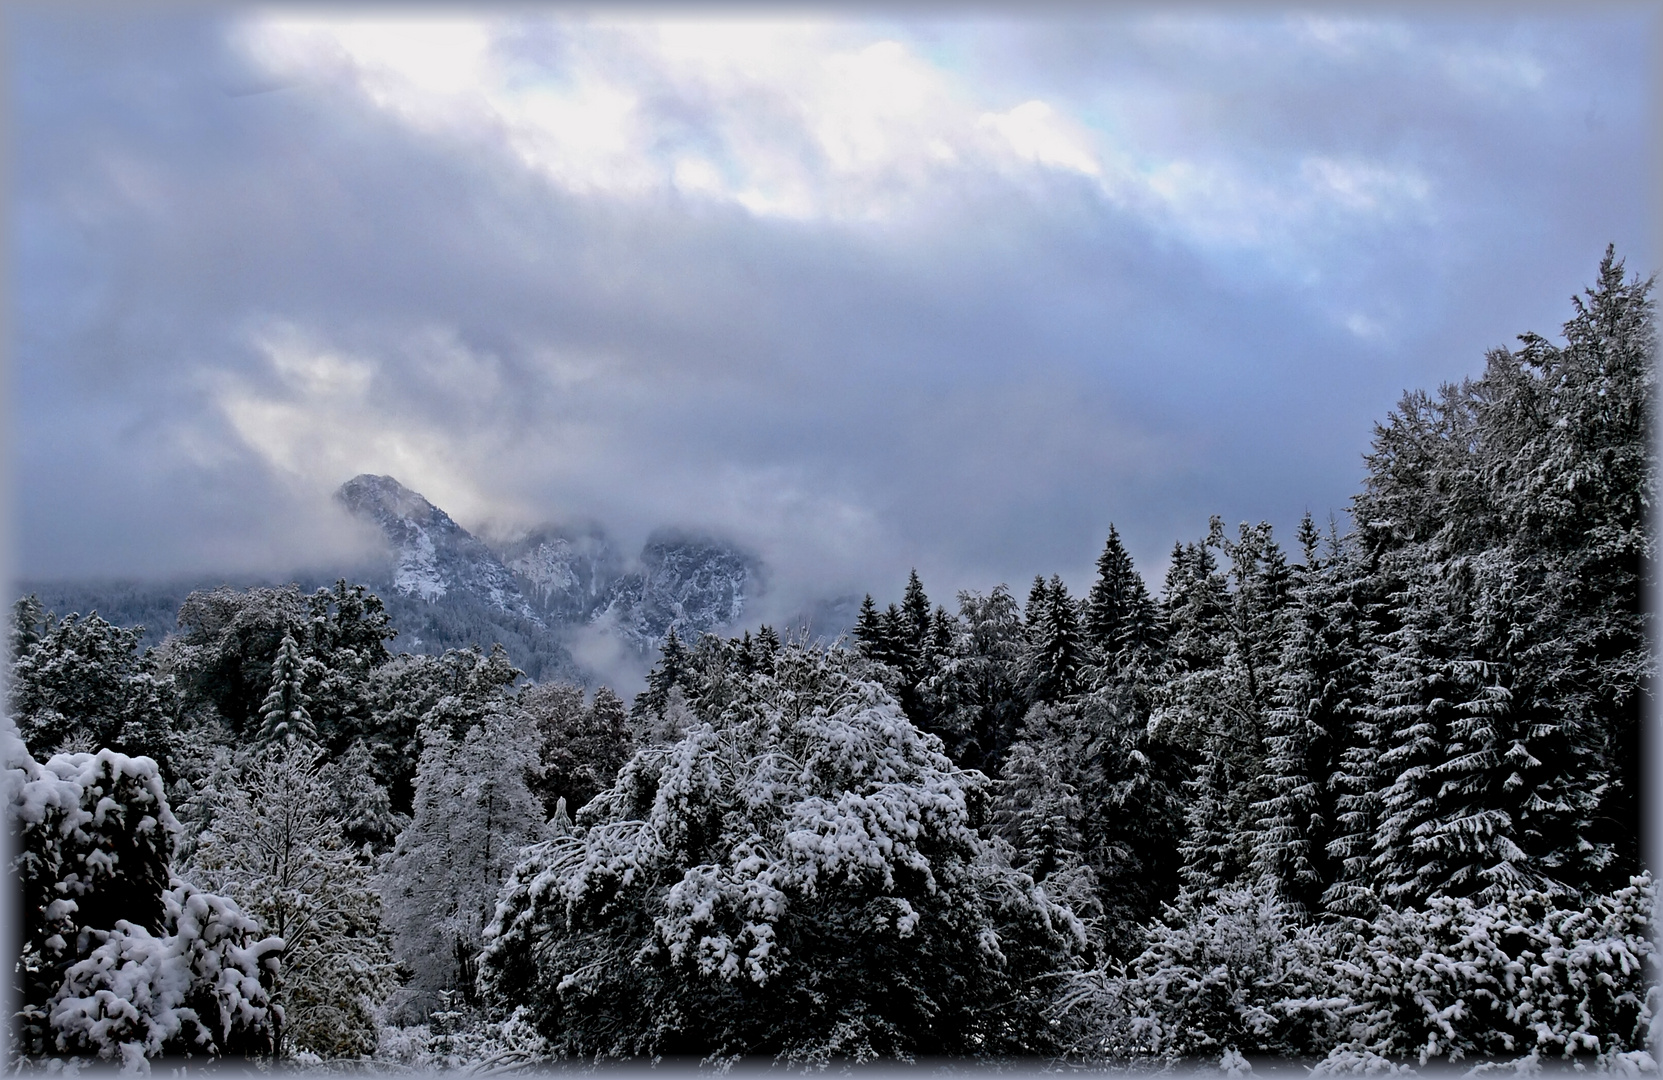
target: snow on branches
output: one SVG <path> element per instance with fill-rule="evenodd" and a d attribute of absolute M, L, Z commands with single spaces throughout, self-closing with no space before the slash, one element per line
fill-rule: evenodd
<path fill-rule="evenodd" d="M 1062 962 L 1084 937 L 1077 920 L 1023 875 L 1002 864 L 979 833 L 987 801 L 985 777 L 954 768 L 935 738 L 917 731 L 882 686 L 849 675 L 842 654 L 792 648 L 781 651 L 770 673 L 733 673 L 678 744 L 641 751 L 625 766 L 616 784 L 579 812 L 577 834 L 534 847 L 506 886 L 482 959 L 482 983 L 507 1007 L 527 1003 L 558 1052 L 577 1055 L 766 1053 L 792 1060 L 1033 1051 L 1048 1038 L 1031 977 Z"/>
<path fill-rule="evenodd" d="M 22 949 L 16 966 L 23 996 L 14 1029 L 14 1051 L 28 1057 L 67 1055 L 137 1066 L 159 1054 L 216 1056 L 268 1053 L 283 1018 L 269 995 L 284 945 L 281 938 L 262 936 L 258 925 L 226 897 L 199 892 L 171 876 L 170 863 L 179 825 L 169 809 L 155 761 L 109 751 L 56 755 L 42 765 L 32 758 L 16 733 L 0 730 L 8 818 L 17 844 L 13 866 L 22 887 Z"/>

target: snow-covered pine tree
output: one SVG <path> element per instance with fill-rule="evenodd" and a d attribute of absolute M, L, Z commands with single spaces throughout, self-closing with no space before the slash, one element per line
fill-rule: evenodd
<path fill-rule="evenodd" d="M 500 889 L 525 846 L 546 837 L 544 807 L 526 782 L 537 766 L 537 729 L 505 701 L 456 739 L 442 718 L 422 726 L 423 750 L 417 780 L 414 818 L 400 835 L 380 881 L 396 955 L 412 976 L 391 1008 L 402 1016 L 422 1017 L 437 1004 L 439 992 L 458 991 L 466 1002 L 474 1003 L 474 977 L 483 926 L 489 922 Z"/>
<path fill-rule="evenodd" d="M 85 1058 L 138 1071 L 155 1056 L 254 1056 L 270 1053 L 280 1016 L 271 1009 L 270 992 L 284 942 L 259 934 L 257 925 L 225 897 L 199 893 L 172 877 L 170 857 L 180 826 L 170 811 L 155 761 L 112 752 L 61 754 L 38 764 L 9 727 L 0 728 L 0 759 L 19 901 L 20 944 L 14 971 L 17 1009 L 11 1026 L 12 1054 L 27 1060 Z"/>
<path fill-rule="evenodd" d="M 302 654 L 316 662 L 317 677 L 308 687 L 308 710 L 321 742 L 333 752 L 342 752 L 355 740 L 374 741 L 375 733 L 367 690 L 371 673 L 392 659 L 385 643 L 397 636 L 380 598 L 360 584 L 349 584 L 342 578 L 330 589 L 321 588 L 306 598 L 309 617 L 301 643 Z"/>
<path fill-rule="evenodd" d="M 650 724 L 653 716 L 662 712 L 666 705 L 669 692 L 674 687 L 680 687 L 684 694 L 690 693 L 692 684 L 689 652 L 672 624 L 661 645 L 659 660 L 648 673 L 646 689 L 636 696 L 632 704 L 631 714 L 638 729 Z"/>
<path fill-rule="evenodd" d="M 1358 790 L 1347 798 L 1376 803 L 1372 864 L 1388 890 L 1409 900 L 1439 891 L 1478 891 L 1490 898 L 1526 884 L 1549 892 L 1612 888 L 1638 864 L 1636 808 L 1632 800 L 1638 709 L 1653 664 L 1643 630 L 1643 574 L 1652 550 L 1645 509 L 1656 479 L 1649 413 L 1655 336 L 1650 319 L 1650 282 L 1628 280 L 1609 251 L 1596 284 L 1566 327 L 1563 349 L 1528 334 L 1522 352 L 1493 351 L 1483 378 L 1430 394 L 1410 393 L 1376 435 L 1367 481 L 1353 511 L 1387 604 L 1370 734 L 1378 748 L 1371 794 Z"/>
<path fill-rule="evenodd" d="M 531 777 L 532 788 L 544 804 L 544 820 L 553 816 L 556 804 L 563 798 L 570 812 L 574 812 L 600 791 L 611 786 L 618 770 L 635 750 L 635 737 L 620 698 L 606 686 L 597 688 L 592 703 L 586 709 L 581 688 L 557 683 L 530 684 L 516 697 L 515 708 L 538 735 L 537 763 Z M 736 649 L 733 660 L 742 670 L 745 662 L 740 651 Z M 753 644 L 751 664 L 756 664 Z"/>
<path fill-rule="evenodd" d="M 304 743 L 313 744 L 317 743 L 317 731 L 307 708 L 311 698 L 305 691 L 305 684 L 321 665 L 307 664 L 293 635 L 285 633 L 272 664 L 271 687 L 261 706 L 259 738 L 261 742 Z"/>
<path fill-rule="evenodd" d="M 773 659 L 782 647 L 782 642 L 778 633 L 769 624 L 764 624 L 759 627 L 756 641 L 758 662 L 760 668 L 764 670 L 771 669 Z"/>
<path fill-rule="evenodd" d="M 274 995 L 285 1011 L 279 1055 L 315 1054 L 326 1059 L 364 1055 L 376 1049 L 376 1009 L 398 983 L 371 863 L 345 839 L 341 820 L 330 813 L 336 795 L 321 771 L 322 750 L 304 743 L 272 742 L 239 760 L 231 783 L 202 795 L 213 802 L 211 824 L 198 838 L 187 872 L 188 879 L 228 896 L 286 942 L 283 968 Z"/>
<path fill-rule="evenodd" d="M 499 706 L 522 673 L 512 666 L 503 647 L 496 644 L 488 655 L 475 647 L 447 650 L 440 656 L 404 654 L 371 671 L 366 688 L 372 727 L 365 740 L 375 759 L 378 776 L 384 781 L 396 812 L 409 813 L 413 809 L 414 785 L 420 754 L 419 726 L 440 708 L 455 738 Z"/>
<path fill-rule="evenodd" d="M 1142 579 L 1122 543 L 1115 527 L 1111 524 L 1108 538 L 1097 562 L 1097 577 L 1086 599 L 1084 625 L 1086 638 L 1100 659 L 1106 674 L 1111 677 L 1120 671 L 1123 656 L 1153 646 L 1156 620 L 1155 606 Z"/>
<path fill-rule="evenodd" d="M 1656 505 L 1657 469 L 1653 422 L 1656 346 L 1651 280 L 1625 277 L 1623 264 L 1608 247 L 1593 287 L 1574 299 L 1575 315 L 1563 326 L 1563 347 L 1528 333 L 1519 352 L 1493 351 L 1475 407 L 1485 438 L 1485 474 L 1501 533 L 1484 622 L 1487 652 L 1506 663 L 1516 725 L 1509 748 L 1520 782 L 1510 789 L 1517 842 L 1545 872 L 1572 888 L 1606 891 L 1620 886 L 1639 868 L 1639 730 L 1655 659 L 1648 642 L 1645 588 L 1656 551 L 1649 509 Z"/>
<path fill-rule="evenodd" d="M 1161 605 L 1166 642 L 1161 665 L 1153 681 L 1151 726 L 1169 744 L 1196 751 L 1214 719 L 1210 700 L 1217 696 L 1218 673 L 1223 663 L 1227 645 L 1227 586 L 1209 544 L 1174 544 L 1166 574 Z"/>
<path fill-rule="evenodd" d="M 1005 757 L 994 803 L 995 829 L 1016 849 L 1016 863 L 1083 918 L 1090 916 L 1097 945 L 1122 957 L 1139 940 L 1137 925 L 1152 916 L 1177 889 L 1177 847 L 1183 832 L 1183 812 L 1175 785 L 1179 772 L 1169 752 L 1149 740 L 1145 721 L 1117 695 L 1101 690 L 1059 705 L 1035 704 L 1025 717 L 1020 736 Z"/>
<path fill-rule="evenodd" d="M 169 671 L 176 675 L 187 711 L 210 706 L 235 734 L 252 739 L 259 733 L 262 706 L 271 687 L 272 665 L 285 634 L 303 643 L 312 613 L 306 596 L 295 586 L 241 590 L 228 586 L 192 592 L 180 607 L 177 634 L 171 636 L 158 651 Z"/>
<path fill-rule="evenodd" d="M 14 607 L 8 695 L 11 714 L 31 752 L 43 757 L 64 749 L 71 752 L 107 749 L 155 760 L 169 779 L 175 774 L 176 728 L 181 706 L 171 677 L 159 670 L 152 654 L 139 655 L 138 645 L 144 628 L 119 628 L 96 615 L 58 617 L 42 610 L 38 600 L 26 596 Z"/>
<path fill-rule="evenodd" d="M 1024 648 L 1020 664 L 1029 701 L 1056 703 L 1073 698 L 1084 689 L 1084 675 L 1089 662 L 1088 646 L 1081 625 L 1079 606 L 1070 596 L 1060 576 L 1053 575 L 1049 582 L 1038 576 L 1031 590 L 1026 612 Z"/>
<path fill-rule="evenodd" d="M 1177 548 L 1168 576 L 1168 642 L 1153 713 L 1155 728 L 1198 757 L 1196 776 L 1188 782 L 1190 835 L 1183 844 L 1186 886 L 1201 893 L 1233 883 L 1251 866 L 1256 805 L 1270 795 L 1265 767 L 1267 716 L 1282 640 L 1282 611 L 1286 602 L 1287 568 L 1268 525 L 1241 525 L 1236 542 L 1226 539 L 1221 520 L 1214 516 L 1204 543 Z M 1219 550 L 1231 559 L 1228 577 L 1217 570 L 1211 551 Z"/>
<path fill-rule="evenodd" d="M 320 775 L 332 794 L 327 814 L 341 821 L 343 838 L 349 846 L 368 850 L 378 856 L 390 850 L 409 818 L 393 810 L 389 793 L 376 778 L 372 754 L 364 740 L 355 740 L 343 754 L 323 765 Z"/>
<path fill-rule="evenodd" d="M 1088 811 L 1083 796 L 1095 795 L 1094 742 L 1078 722 L 1077 712 L 1066 705 L 1060 708 L 1041 703 L 1033 707 L 1025 718 L 1021 736 L 1010 748 L 1002 764 L 1002 778 L 997 786 L 991 814 L 994 832 L 1013 847 L 1013 864 L 1046 889 L 1048 895 L 1069 907 L 1083 919 L 1101 914 L 1096 877 L 1085 861 L 1083 827 Z"/>
<path fill-rule="evenodd" d="M 998 584 L 988 595 L 965 591 L 958 593 L 959 613 L 952 625 L 953 640 L 943 654 L 930 688 L 937 720 L 937 731 L 954 763 L 961 767 L 978 769 L 990 776 L 998 775 L 1003 755 L 1015 738 L 1027 705 L 1022 696 L 1018 670 L 1022 653 L 1023 625 L 1019 609 L 1007 586 Z"/>
<path fill-rule="evenodd" d="M 912 670 L 907 672 L 915 682 L 918 674 L 916 668 L 923 658 L 929 636 L 931 605 L 915 568 L 910 570 L 900 607 L 900 618 L 899 627 L 906 657 L 911 663 Z"/>
<path fill-rule="evenodd" d="M 1354 744 L 1355 721 L 1367 695 L 1369 670 L 1364 616 L 1355 599 L 1358 572 L 1333 530 L 1327 559 L 1320 556 L 1321 538 L 1309 514 L 1304 515 L 1298 533 L 1304 559 L 1292 570 L 1284 645 L 1271 707 L 1267 712 L 1266 767 L 1272 794 L 1253 808 L 1258 817 L 1253 854 L 1255 868 L 1296 911 L 1316 912 L 1325 890 L 1341 876 L 1328 846 L 1342 835 L 1335 777 L 1345 771 L 1343 756 Z"/>

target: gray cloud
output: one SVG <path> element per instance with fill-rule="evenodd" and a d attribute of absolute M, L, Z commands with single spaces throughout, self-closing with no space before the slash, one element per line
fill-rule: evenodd
<path fill-rule="evenodd" d="M 794 112 L 814 85 L 683 72 L 650 37 L 535 18 L 497 35 L 490 63 L 564 93 L 587 77 L 634 89 L 643 148 L 526 162 L 485 112 L 443 127 L 446 97 L 401 114 L 343 54 L 288 67 L 251 60 L 244 28 L 229 19 L 31 12 L 13 19 L 14 435 L 21 572 L 30 577 L 279 568 L 347 557 L 363 543 L 327 499 L 332 486 L 360 471 L 392 472 L 470 525 L 593 517 L 633 541 L 664 524 L 719 531 L 759 550 L 784 598 L 866 589 L 887 596 L 916 564 L 934 596 L 1060 570 L 1081 585 L 1112 519 L 1147 570 L 1217 513 L 1290 527 L 1307 507 L 1322 517 L 1356 490 L 1370 428 L 1405 388 L 1461 377 L 1518 331 L 1555 328 L 1608 240 L 1649 269 L 1648 15 L 1508 16 L 1333 26 L 1288 18 L 1149 19 L 1122 12 L 1095 23 L 837 25 L 801 48 L 919 82 L 922 117 L 956 139 L 951 167 L 834 108 L 818 129 Z M 791 214 L 735 202 L 756 175 L 807 194 Z M 719 198 L 656 177 L 658 168 L 727 188 Z M 1008 116 L 1039 125 L 997 142 Z M 1090 146 L 1100 172 L 1065 163 Z"/>

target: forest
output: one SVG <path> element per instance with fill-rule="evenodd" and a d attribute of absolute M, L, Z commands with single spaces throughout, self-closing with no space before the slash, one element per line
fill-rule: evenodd
<path fill-rule="evenodd" d="M 3 767 L 20 907 L 10 1062 L 16 1068 L 214 1058 L 362 1070 L 519 1068 L 620 1059 L 825 1066 L 952 1059 L 1114 1066 L 1201 1062 L 1235 1073 L 1266 1057 L 1347 1073 L 1487 1062 L 1652 1072 L 1663 1010 L 1652 879 L 1645 867 L 1644 721 L 1651 707 L 1655 352 L 1652 289 L 1609 251 L 1556 342 L 1528 333 L 1461 384 L 1408 393 L 1377 429 L 1345 521 L 1305 518 L 1286 547 L 1268 525 L 1220 521 L 1173 547 L 1163 582 L 1151 590 L 1112 527 L 1083 596 L 1054 575 L 933 603 L 915 572 L 893 604 L 867 597 L 851 635 L 827 644 L 763 626 L 683 641 L 672 628 L 642 694 L 527 680 L 499 647 L 404 655 L 384 604 L 363 585 L 202 590 L 189 595 L 162 644 L 140 651 L 140 631 L 21 598 L 13 610 Z"/>

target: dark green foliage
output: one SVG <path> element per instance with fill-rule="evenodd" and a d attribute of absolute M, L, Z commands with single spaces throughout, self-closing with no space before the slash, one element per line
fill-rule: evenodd
<path fill-rule="evenodd" d="M 1650 414 L 1655 336 L 1651 321 L 1650 281 L 1624 280 L 1622 265 L 1608 251 L 1596 286 L 1577 302 L 1561 348 L 1530 334 L 1519 352 L 1494 351 L 1482 379 L 1444 388 L 1438 398 L 1411 393 L 1377 433 L 1366 486 L 1353 511 L 1389 607 L 1369 724 L 1375 746 L 1373 875 L 1390 895 L 1417 901 L 1439 891 L 1496 893 L 1526 883 L 1545 890 L 1611 889 L 1639 866 L 1638 727 L 1652 668 L 1641 601 L 1652 555 L 1647 515 L 1656 478 Z"/>
<path fill-rule="evenodd" d="M 1164 602 L 1168 620 L 1163 663 L 1153 691 L 1153 724 L 1163 740 L 1195 757 L 1196 770 L 1186 785 L 1188 834 L 1183 844 L 1185 884 L 1203 893 L 1245 877 L 1253 861 L 1254 807 L 1272 796 L 1271 776 L 1266 767 L 1272 689 L 1282 645 L 1288 571 L 1268 525 L 1241 525 L 1237 541 L 1227 540 L 1220 520 L 1214 517 L 1205 542 L 1175 547 Z M 1228 575 L 1218 570 L 1214 550 L 1231 560 Z"/>
<path fill-rule="evenodd" d="M 309 710 L 321 741 L 337 752 L 365 733 L 369 720 L 365 695 L 370 673 L 390 659 L 385 643 L 396 635 L 381 600 L 361 586 L 342 582 L 306 595 L 295 585 L 238 590 L 229 586 L 191 593 L 178 613 L 179 635 L 168 643 L 166 661 L 179 678 L 187 707 L 209 705 L 235 734 L 257 735 L 272 682 L 272 667 L 285 636 L 295 639 L 307 673 L 301 688 L 310 699 Z"/>
<path fill-rule="evenodd" d="M 44 611 L 32 596 L 18 601 L 14 609 L 9 706 L 30 752 L 44 757 L 60 750 L 90 751 L 105 748 L 136 756 L 151 756 L 170 775 L 174 748 L 173 728 L 181 711 L 172 679 L 161 673 L 152 654 L 138 655 L 137 648 L 143 630 L 113 626 L 94 613 L 84 617 L 74 614 L 61 619 Z"/>
<path fill-rule="evenodd" d="M 408 814 L 413 806 L 415 777 L 420 757 L 419 728 L 425 721 L 441 725 L 457 740 L 498 705 L 522 673 L 510 664 L 505 650 L 496 645 L 488 655 L 475 648 L 448 651 L 438 656 L 405 653 L 373 671 L 365 689 L 368 719 L 362 737 L 372 753 L 379 779 L 388 788 L 395 811 Z"/>
<path fill-rule="evenodd" d="M 1130 656 L 1149 649 L 1157 643 L 1157 612 L 1143 580 L 1121 542 L 1117 531 L 1112 524 L 1105 547 L 1097 562 L 1098 575 L 1088 595 L 1085 606 L 1084 628 L 1087 639 L 1109 674 L 1117 674 Z"/>
<path fill-rule="evenodd" d="M 1071 699 L 1083 689 L 1088 654 L 1078 607 L 1059 576 L 1053 575 L 1049 583 L 1036 576 L 1025 611 L 1025 646 L 1020 662 L 1029 701 L 1054 703 Z"/>
<path fill-rule="evenodd" d="M 660 649 L 659 660 L 648 674 L 646 690 L 637 696 L 632 710 L 637 717 L 663 712 L 672 688 L 680 687 L 685 693 L 691 683 L 691 670 L 689 653 L 672 624 Z M 751 658 L 754 664 L 755 656 L 754 650 Z"/>
<path fill-rule="evenodd" d="M 1345 751 L 1355 743 L 1356 724 L 1368 691 L 1370 630 L 1357 598 L 1357 571 L 1348 558 L 1350 552 L 1332 532 L 1326 560 L 1318 554 L 1322 542 L 1308 513 L 1301 522 L 1299 534 L 1303 558 L 1291 573 L 1283 652 L 1267 718 L 1266 763 L 1271 795 L 1253 808 L 1259 815 L 1253 853 L 1255 867 L 1296 910 L 1316 911 L 1326 888 L 1341 877 L 1337 851 L 1330 848 L 1345 834 L 1340 819 L 1342 790 L 1337 778 L 1345 771 Z"/>
<path fill-rule="evenodd" d="M 1023 649 L 1023 624 L 1015 600 L 1004 585 L 997 586 L 987 595 L 961 591 L 958 616 L 948 627 L 954 632 L 930 685 L 935 733 L 942 738 L 950 757 L 961 767 L 978 769 L 991 776 L 998 775 L 1005 752 L 1014 740 L 1026 708 L 1018 671 Z"/>
<path fill-rule="evenodd" d="M 271 689 L 262 705 L 259 738 L 261 742 L 316 742 L 317 730 L 306 707 L 312 699 L 304 690 L 304 684 L 316 677 L 307 667 L 322 668 L 315 659 L 310 666 L 304 662 L 293 636 L 285 634 L 272 665 Z"/>
<path fill-rule="evenodd" d="M 597 688 L 591 704 L 585 707 L 582 689 L 568 684 L 546 683 L 525 686 L 516 699 L 516 709 L 539 733 L 540 765 L 529 783 L 545 807 L 545 818 L 552 818 L 563 800 L 569 815 L 574 814 L 601 791 L 611 786 L 619 769 L 635 751 L 635 741 L 623 703 L 608 687 Z M 743 672 L 745 661 L 736 653 L 735 662 Z"/>
<path fill-rule="evenodd" d="M 1149 738 L 1145 725 L 1109 693 L 1097 693 L 1057 707 L 1039 703 L 1028 712 L 1018 739 L 1005 758 L 994 807 L 995 829 L 1019 852 L 1017 865 L 1096 927 L 1095 941 L 1113 955 L 1125 955 L 1138 941 L 1137 925 L 1155 915 L 1177 886 L 1179 840 L 1183 834 L 1183 809 L 1178 790 L 1182 766 L 1167 749 Z"/>

